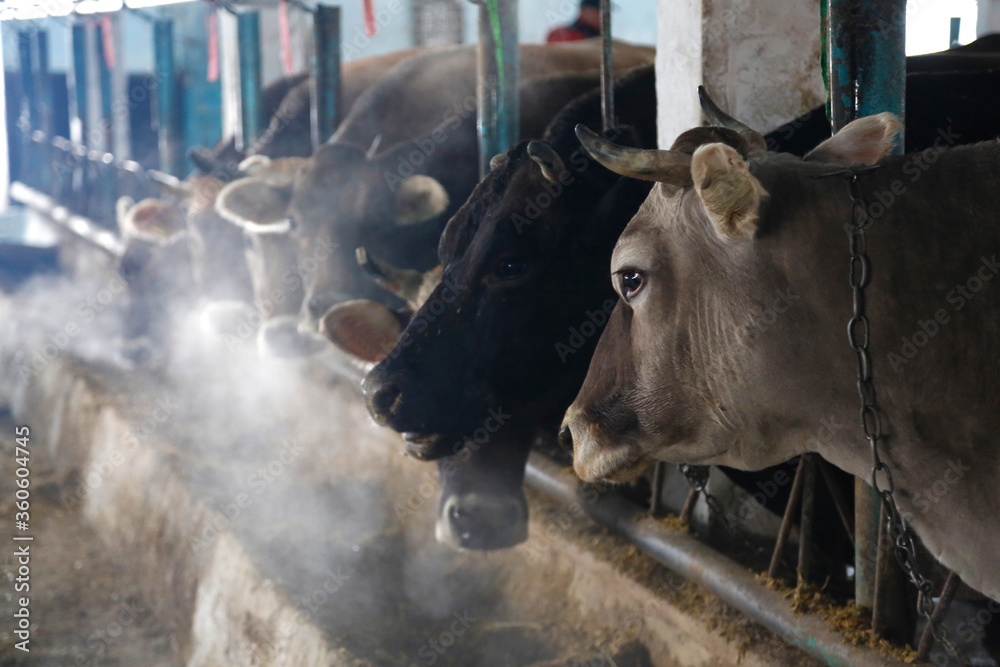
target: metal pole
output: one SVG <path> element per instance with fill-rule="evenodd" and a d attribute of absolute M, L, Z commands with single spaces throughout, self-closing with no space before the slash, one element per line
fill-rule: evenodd
<path fill-rule="evenodd" d="M 655 464 L 653 476 L 651 482 L 651 494 L 650 498 L 649 511 L 652 516 L 659 516 L 661 512 L 661 506 L 663 490 L 667 473 L 665 462 L 660 461 Z"/>
<path fill-rule="evenodd" d="M 816 464 L 815 457 L 811 454 L 802 454 L 802 460 L 804 464 L 803 473 L 803 484 L 801 494 L 801 511 L 799 545 L 797 579 L 800 586 L 809 582 L 811 571 L 811 554 L 816 488 Z"/>
<path fill-rule="evenodd" d="M 108 38 L 116 55 L 113 67 L 109 68 L 110 94 L 111 103 L 108 109 L 108 115 L 112 120 L 109 150 L 119 161 L 130 158 L 132 154 L 130 120 L 132 108 L 128 87 L 128 76 L 123 48 L 122 31 L 122 11 L 109 14 L 105 24 L 108 28 Z"/>
<path fill-rule="evenodd" d="M 37 59 L 36 85 L 39 89 L 37 105 L 38 118 L 32 120 L 33 128 L 41 131 L 50 136 L 53 128 L 53 121 L 52 88 L 49 73 L 49 59 L 48 36 L 47 31 L 37 30 L 35 34 L 35 52 Z"/>
<path fill-rule="evenodd" d="M 479 136 L 480 177 L 488 173 L 491 157 L 503 153 L 518 140 L 520 132 L 519 84 L 520 72 L 520 57 L 518 31 L 518 0 L 482 0 L 479 9 L 479 39 L 477 55 L 478 76 L 477 89 L 477 124 Z"/>
<path fill-rule="evenodd" d="M 340 7 L 320 4 L 316 6 L 313 16 L 314 42 L 310 85 L 311 97 L 311 127 L 313 148 L 316 149 L 334 133 L 342 117 L 341 100 L 341 26 Z"/>
<path fill-rule="evenodd" d="M 773 579 L 778 579 L 782 557 L 792 525 L 794 515 L 798 512 L 802 495 L 802 487 L 804 478 L 805 458 L 800 457 L 790 493 L 780 527 L 768 571 L 768 578 Z"/>
<path fill-rule="evenodd" d="M 239 60 L 240 93 L 242 116 L 242 142 L 241 149 L 246 150 L 259 138 L 262 128 L 261 89 L 261 66 L 259 24 L 259 13 L 255 11 L 244 11 L 237 14 L 237 25 Z"/>
<path fill-rule="evenodd" d="M 112 116 L 113 94 L 112 87 L 111 72 L 106 59 L 104 50 L 105 40 L 113 39 L 112 35 L 108 35 L 104 25 L 98 25 L 95 29 L 95 35 L 96 61 L 98 69 L 98 77 L 100 88 L 100 110 L 99 123 L 101 127 L 101 141 L 97 146 L 93 140 L 93 136 L 86 146 L 92 150 L 105 151 L 110 151 L 114 122 Z"/>
<path fill-rule="evenodd" d="M 602 122 L 605 132 L 615 126 L 614 93 L 614 75 L 612 41 L 611 0 L 601 0 L 601 12 L 600 27 L 602 38 L 601 84 Z"/>
<path fill-rule="evenodd" d="M 830 88 L 831 122 L 835 132 L 852 120 L 884 111 L 892 112 L 903 118 L 905 102 L 905 0 L 827 0 L 827 19 L 828 79 Z M 875 571 L 872 555 L 877 552 L 880 502 L 869 485 L 859 480 L 856 484 L 856 547 L 856 604 L 874 607 Z M 902 134 L 895 152 L 902 152 L 903 140 Z"/>
<path fill-rule="evenodd" d="M 18 49 L 21 80 L 21 96 L 19 112 L 20 146 L 20 156 L 18 172 L 16 178 L 37 187 L 36 177 L 38 161 L 34 155 L 34 145 L 31 139 L 33 125 L 38 123 L 37 95 L 33 53 L 33 30 L 23 30 L 18 32 Z"/>
<path fill-rule="evenodd" d="M 9 149 L 10 143 L 7 128 L 8 128 L 7 119 L 8 111 L 6 101 L 6 76 L 0 71 L 0 212 L 5 211 L 9 205 L 10 171 L 10 154 Z M 3 26 L 0 24 L 0 64 L 4 59 L 3 51 L 5 39 Z"/>
<path fill-rule="evenodd" d="M 583 487 L 575 476 L 566 474 L 560 466 L 540 455 L 531 453 L 526 471 L 525 484 L 556 501 L 574 507 L 573 516 L 577 507 L 597 523 L 617 533 L 679 575 L 704 588 L 780 637 L 825 665 L 852 665 L 870 667 L 898 667 L 901 663 L 874 650 L 848 643 L 838 631 L 830 627 L 827 620 L 815 614 L 796 614 L 782 592 L 769 589 L 758 582 L 753 572 L 706 545 L 690 534 L 667 527 L 662 521 L 648 516 L 643 508 L 615 493 L 599 493 L 595 487 Z"/>
<path fill-rule="evenodd" d="M 176 124 L 176 102 L 175 67 L 173 45 L 173 22 L 169 19 L 157 19 L 153 25 L 154 38 L 157 122 L 159 159 L 160 170 L 180 177 L 181 167 L 178 161 L 181 153 L 177 144 L 178 134 Z"/>
<path fill-rule="evenodd" d="M 77 23 L 71 26 L 71 48 L 72 64 L 68 72 L 68 93 L 70 108 L 70 140 L 77 144 L 83 144 L 88 125 L 87 120 L 88 105 L 87 100 L 88 89 L 87 82 L 87 72 L 86 25 Z"/>
<path fill-rule="evenodd" d="M 905 103 L 905 0 L 826 0 L 828 4 L 828 54 L 832 123 L 835 132 L 849 122 L 858 118 L 887 111 L 903 118 Z M 902 153 L 903 137 L 901 133 L 896 153 Z"/>
<path fill-rule="evenodd" d="M 34 30 L 23 30 L 18 32 L 18 43 L 19 63 L 21 72 L 21 99 L 20 118 L 30 126 L 38 123 L 38 112 L 37 107 L 38 99 L 36 86 L 32 43 Z"/>
<path fill-rule="evenodd" d="M 48 33 L 38 29 L 34 35 L 34 46 L 37 65 L 36 80 L 38 99 L 36 108 L 39 116 L 32 120 L 33 129 L 42 132 L 43 137 L 35 133 L 33 137 L 36 180 L 36 185 L 44 192 L 51 193 L 55 164 L 52 159 L 51 139 L 54 125 L 53 112 L 53 91 L 50 78 Z"/>
<path fill-rule="evenodd" d="M 944 619 L 959 587 L 961 580 L 955 573 L 951 571 L 944 585 L 937 604 L 921 635 L 917 651 L 917 660 L 922 661 L 926 660 L 934 643 L 934 628 L 939 626 Z"/>

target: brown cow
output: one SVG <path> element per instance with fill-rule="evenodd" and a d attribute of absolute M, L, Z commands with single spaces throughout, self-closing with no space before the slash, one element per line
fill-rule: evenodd
<path fill-rule="evenodd" d="M 989 293 L 1000 266 L 994 253 L 1000 248 L 1000 145 L 992 142 L 948 149 L 946 132 L 935 148 L 907 156 L 885 157 L 900 124 L 886 113 L 855 121 L 803 158 L 766 153 L 762 136 L 731 121 L 732 130 L 698 128 L 680 136 L 670 151 L 624 149 L 581 130 L 582 142 L 603 165 L 624 175 L 657 181 L 650 195 L 619 239 L 612 258 L 611 277 L 620 297 L 595 352 L 586 381 L 566 416 L 562 437 L 573 441 L 576 471 L 584 480 L 627 480 L 656 460 L 760 469 L 812 450 L 851 474 L 870 480 L 873 458 L 858 423 L 857 363 L 843 331 L 852 311 L 852 292 L 847 283 L 848 245 L 844 232 L 853 215 L 843 176 L 831 175 L 857 163 L 880 165 L 859 179 L 873 221 L 867 234 L 872 270 L 866 297 L 871 323 L 871 347 L 885 438 L 882 455 L 892 469 L 898 505 L 931 553 L 971 586 L 999 600 L 1000 479 L 1000 400 L 996 391 L 1000 354 L 993 342 L 1000 329 L 1000 300 Z M 812 437 L 823 418 L 847 425 L 823 440 Z M 769 317 L 767 310 L 782 293 L 794 298 Z"/>

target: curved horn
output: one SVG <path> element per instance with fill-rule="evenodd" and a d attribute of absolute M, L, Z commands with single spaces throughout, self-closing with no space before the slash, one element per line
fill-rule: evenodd
<path fill-rule="evenodd" d="M 227 164 L 211 155 L 207 150 L 200 148 L 191 148 L 188 153 L 191 160 L 198 169 L 223 181 L 228 182 L 233 180 L 241 175 L 232 165 Z"/>
<path fill-rule="evenodd" d="M 767 152 L 767 144 L 763 135 L 725 113 L 709 96 L 705 87 L 702 85 L 697 88 L 702 109 L 708 121 L 712 125 L 728 128 L 740 134 L 748 143 L 748 155 L 754 155 Z"/>
<path fill-rule="evenodd" d="M 594 159 L 610 170 L 621 175 L 639 179 L 663 182 L 682 187 L 692 184 L 690 167 L 691 163 L 691 155 L 677 151 L 641 149 L 619 146 L 608 140 L 603 138 L 582 124 L 577 124 L 575 132 L 583 146 Z"/>
<path fill-rule="evenodd" d="M 371 254 L 363 247 L 359 247 L 355 251 L 357 261 L 361 268 L 373 278 L 378 285 L 407 302 L 415 312 L 422 305 L 421 288 L 425 281 L 425 274 L 415 270 L 398 268 L 386 263 Z"/>

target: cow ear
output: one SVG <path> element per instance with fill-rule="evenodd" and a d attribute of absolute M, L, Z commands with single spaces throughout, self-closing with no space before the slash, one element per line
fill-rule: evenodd
<path fill-rule="evenodd" d="M 383 305 L 370 300 L 350 300 L 335 305 L 319 321 L 319 331 L 337 347 L 351 356 L 364 362 L 376 363 L 382 360 L 395 345 L 402 331 L 399 320 L 393 312 Z"/>
<path fill-rule="evenodd" d="M 266 156 L 257 154 L 246 158 L 240 162 L 237 168 L 240 173 L 249 176 L 253 176 L 257 175 L 262 171 L 268 168 L 271 163 L 270 158 Z"/>
<path fill-rule="evenodd" d="M 564 178 L 566 173 L 566 169 L 562 159 L 555 151 L 550 144 L 537 140 L 531 140 L 527 147 L 527 152 L 529 156 L 539 167 L 544 178 L 551 182 L 557 182 Z"/>
<path fill-rule="evenodd" d="M 120 233 L 124 236 L 128 234 L 129 224 L 129 219 L 128 215 L 130 210 L 135 204 L 134 199 L 129 196 L 121 196 L 116 202 L 115 210 L 116 216 L 116 221 L 118 225 Z"/>
<path fill-rule="evenodd" d="M 720 238 L 727 241 L 752 238 L 756 232 L 760 203 L 768 194 L 750 172 L 749 165 L 736 150 L 724 144 L 714 143 L 699 147 L 692 156 L 691 173 L 695 188 Z"/>
<path fill-rule="evenodd" d="M 289 232 L 292 227 L 287 211 L 292 195 L 292 188 L 288 186 L 274 186 L 261 179 L 255 178 L 243 178 L 229 184 L 222 189 L 216 199 L 215 208 L 221 217 L 250 233 L 268 233 L 279 234 Z"/>
<path fill-rule="evenodd" d="M 805 156 L 804 160 L 847 165 L 854 164 L 874 165 L 889 153 L 895 145 L 895 139 L 902 127 L 898 118 L 892 113 L 882 113 L 877 115 L 865 117 L 851 122 L 840 130 L 837 134 L 823 142 L 812 151 Z"/>
<path fill-rule="evenodd" d="M 406 225 L 424 222 L 440 215 L 447 209 L 449 202 L 449 196 L 443 185 L 434 178 L 424 175 L 414 175 L 403 180 L 396 193 L 396 216 L 397 224 Z"/>
<path fill-rule="evenodd" d="M 131 198 L 123 197 L 116 204 L 119 227 L 123 236 L 160 244 L 165 244 L 176 240 L 187 228 L 186 219 L 177 206 L 156 198 L 148 198 L 132 205 Z"/>

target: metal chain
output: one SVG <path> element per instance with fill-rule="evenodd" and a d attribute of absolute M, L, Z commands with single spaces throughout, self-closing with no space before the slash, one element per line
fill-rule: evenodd
<path fill-rule="evenodd" d="M 872 453 L 871 485 L 882 502 L 885 526 L 893 540 L 894 554 L 900 566 L 918 591 L 917 610 L 930 624 L 933 608 L 933 583 L 921 573 L 917 559 L 917 553 L 912 530 L 898 509 L 894 496 L 895 486 L 890 466 L 883 460 L 880 446 L 883 440 L 881 414 L 872 377 L 872 364 L 869 348 L 871 328 L 866 312 L 865 290 L 871 279 L 871 263 L 867 253 L 867 241 L 866 232 L 871 223 L 860 184 L 860 175 L 869 173 L 878 167 L 874 166 L 855 170 L 840 171 L 823 176 L 842 176 L 846 179 L 851 206 L 851 223 L 848 233 L 850 245 L 849 282 L 853 296 L 853 314 L 847 325 L 849 343 L 857 358 L 857 386 L 860 402 L 860 421 Z M 931 630 L 934 636 L 950 652 L 961 660 L 966 660 L 948 638 L 947 630 L 943 626 L 936 629 L 932 623 Z M 884 486 L 879 480 L 884 477 Z"/>
<path fill-rule="evenodd" d="M 715 517 L 723 524 L 730 536 L 739 541 L 753 553 L 760 553 L 763 549 L 749 539 L 737 525 L 735 519 L 727 515 L 719 499 L 708 491 L 707 486 L 711 466 L 706 466 L 686 464 L 678 464 L 679 471 L 684 475 L 692 489 L 700 493 L 708 506 L 710 515 Z"/>

